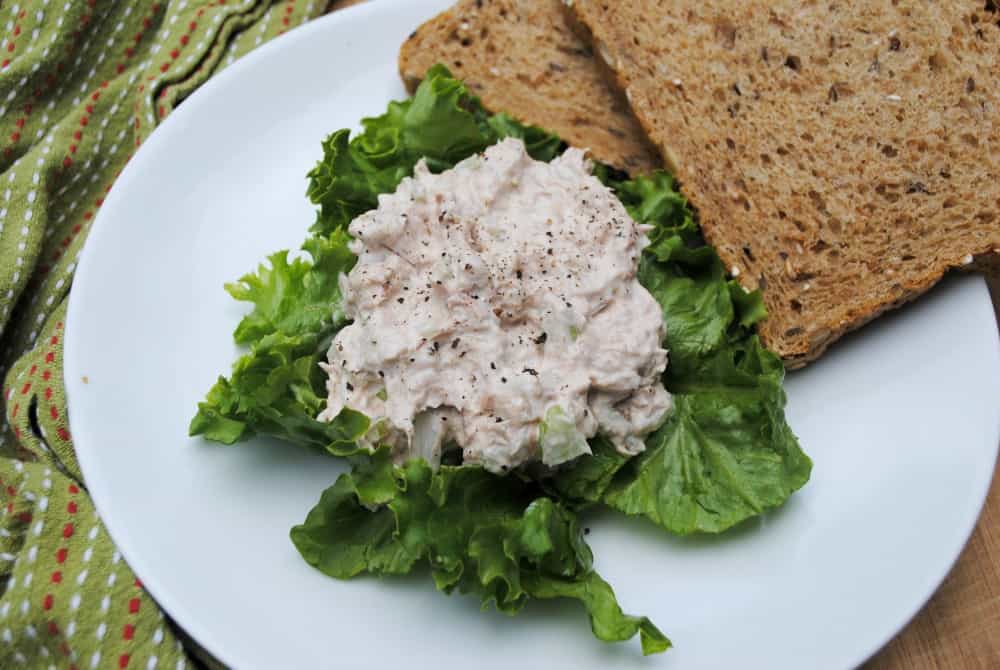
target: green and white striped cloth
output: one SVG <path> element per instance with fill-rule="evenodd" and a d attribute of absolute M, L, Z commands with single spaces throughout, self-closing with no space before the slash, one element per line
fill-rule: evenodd
<path fill-rule="evenodd" d="M 0 0 L 0 371 L 3 417 L 0 423 L 0 668 L 185 668 L 198 666 L 171 626 L 118 553 L 93 508 L 74 453 L 62 381 L 62 342 L 65 308 L 78 257 L 94 219 L 120 171 L 151 132 L 193 90 L 249 50 L 327 11 L 328 2 L 317 0 L 130 0 Z"/>

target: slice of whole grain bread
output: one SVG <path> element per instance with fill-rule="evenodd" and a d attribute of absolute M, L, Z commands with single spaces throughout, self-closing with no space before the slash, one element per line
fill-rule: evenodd
<path fill-rule="evenodd" d="M 699 213 L 705 236 L 746 288 L 762 287 L 770 316 L 760 327 L 764 342 L 794 368 L 818 357 L 834 339 L 930 288 L 948 269 L 996 267 L 1000 258 L 1000 14 L 995 0 L 804 2 L 797 0 L 618 0 L 567 0 L 569 16 L 588 30 L 591 42 Z"/>
<path fill-rule="evenodd" d="M 588 47 L 570 30 L 558 0 L 461 0 L 452 8 L 419 27 L 401 47 L 398 67 L 405 83 L 412 93 L 430 66 L 442 62 L 476 94 L 490 110 L 506 112 L 523 121 L 554 131 L 570 144 L 589 149 L 595 158 L 631 173 L 647 172 L 661 165 L 659 156 L 634 118 L 623 96 L 604 79 Z"/>

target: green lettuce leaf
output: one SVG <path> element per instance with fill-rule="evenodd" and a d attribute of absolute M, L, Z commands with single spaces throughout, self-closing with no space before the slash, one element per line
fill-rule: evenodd
<path fill-rule="evenodd" d="M 605 441 L 594 445 L 594 456 L 581 458 L 573 467 L 557 473 L 552 483 L 554 490 L 579 503 L 602 503 L 631 515 L 642 515 L 673 533 L 720 532 L 782 503 L 809 480 L 811 465 L 784 418 L 783 364 L 776 355 L 762 347 L 750 327 L 766 315 L 759 291 L 749 292 L 728 278 L 716 253 L 700 239 L 687 206 L 676 192 L 673 180 L 656 174 L 612 185 L 636 220 L 652 226 L 651 244 L 640 261 L 639 280 L 662 307 L 667 331 L 665 343 L 670 359 L 663 383 L 674 396 L 675 408 L 669 420 L 646 440 L 646 451 L 631 459 L 615 452 Z"/>
<path fill-rule="evenodd" d="M 408 574 L 418 562 L 427 564 L 440 591 L 477 594 L 485 608 L 491 605 L 508 614 L 517 613 L 531 598 L 570 598 L 580 601 L 588 613 L 595 636 L 606 641 L 622 641 L 639 634 L 644 654 L 663 652 L 671 643 L 647 618 L 624 615 L 610 586 L 592 569 L 592 554 L 584 539 L 575 514 L 555 500 L 539 495 L 537 486 L 514 476 L 498 477 L 474 466 L 443 466 L 434 472 L 422 458 L 394 467 L 385 449 L 370 456 L 357 456 L 352 473 L 342 475 L 307 516 L 304 523 L 291 529 L 291 538 L 307 562 L 327 574 L 344 579 L 366 572 L 378 575 Z"/>
<path fill-rule="evenodd" d="M 298 258 L 289 262 L 287 252 L 278 252 L 269 257 L 269 265 L 262 264 L 254 274 L 248 274 L 226 288 L 234 298 L 252 303 L 255 307 L 240 322 L 234 334 L 236 343 L 250 345 L 250 351 L 238 359 L 229 378 L 220 377 L 198 409 L 189 427 L 189 433 L 227 444 L 245 440 L 257 434 L 268 435 L 336 454 L 353 453 L 357 439 L 368 429 L 368 418 L 347 409 L 331 422 L 318 421 L 316 417 L 326 405 L 325 376 L 319 365 L 335 332 L 345 321 L 339 302 L 338 275 L 352 268 L 356 258 L 347 247 L 346 232 L 338 231 L 327 238 L 311 237 L 303 246 L 312 259 Z"/>

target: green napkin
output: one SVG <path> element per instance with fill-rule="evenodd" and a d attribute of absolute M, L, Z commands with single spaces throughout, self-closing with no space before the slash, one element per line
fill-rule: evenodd
<path fill-rule="evenodd" d="M 62 382 L 62 342 L 66 301 L 80 250 L 109 189 L 138 146 L 189 93 L 247 51 L 326 11 L 328 2 L 317 0 L 174 0 L 169 2 L 90 0 L 0 0 L 0 373 L 4 422 L 0 428 L 0 668 L 185 668 L 193 666 L 176 634 L 115 548 L 92 506 L 73 449 Z"/>

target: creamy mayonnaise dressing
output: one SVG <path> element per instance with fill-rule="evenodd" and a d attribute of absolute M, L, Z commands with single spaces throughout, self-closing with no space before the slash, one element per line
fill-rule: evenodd
<path fill-rule="evenodd" d="M 659 378 L 667 363 L 661 308 L 635 278 L 640 254 L 648 242 L 646 227 L 635 224 L 613 193 L 592 176 L 583 152 L 572 148 L 548 164 L 531 159 L 520 140 L 508 139 L 440 174 L 431 174 L 423 161 L 393 194 L 380 195 L 378 207 L 350 223 L 351 249 L 359 258 L 351 273 L 340 278 L 344 313 L 355 321 L 338 333 L 328 353 L 328 407 L 319 418 L 330 421 L 346 406 L 369 416 L 374 424 L 365 441 L 392 444 L 399 459 L 420 455 L 436 466 L 446 443 L 459 445 L 464 460 L 497 472 L 535 460 L 552 466 L 589 452 L 585 439 L 601 433 L 623 453 L 634 454 L 644 449 L 643 437 L 660 425 L 672 403 Z"/>

